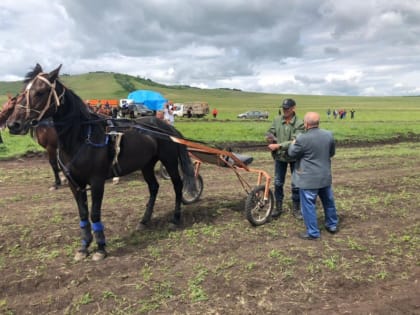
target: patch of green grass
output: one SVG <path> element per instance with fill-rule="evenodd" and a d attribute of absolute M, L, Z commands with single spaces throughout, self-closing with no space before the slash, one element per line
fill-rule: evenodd
<path fill-rule="evenodd" d="M 76 299 L 74 303 L 68 307 L 68 310 L 74 309 L 76 312 L 80 312 L 80 310 L 81 306 L 89 304 L 93 302 L 94 302 L 94 300 L 91 294 L 92 293 L 87 292 L 76 298 Z M 72 313 L 71 311 L 70 313 Z"/>
<path fill-rule="evenodd" d="M 226 258 L 228 259 L 222 259 L 217 265 L 215 269 L 215 272 L 218 273 L 222 273 L 226 270 L 235 266 L 238 264 L 238 260 L 237 258 L 233 256 L 230 256 Z"/>
<path fill-rule="evenodd" d="M 0 312 L 5 315 L 12 315 L 16 314 L 8 307 L 8 304 L 7 299 L 0 299 Z"/>
<path fill-rule="evenodd" d="M 195 229 L 188 229 L 184 231 L 183 230 L 183 234 L 188 242 L 191 244 L 196 244 L 197 242 L 197 238 L 199 234 L 199 231 Z"/>
<path fill-rule="evenodd" d="M 333 255 L 323 259 L 322 262 L 327 268 L 331 270 L 335 270 L 337 269 L 338 261 L 338 257 L 337 255 Z"/>
<path fill-rule="evenodd" d="M 117 299 L 117 295 L 111 291 L 107 290 L 106 290 L 102 292 L 102 298 L 106 300 L 107 299 L 111 299 L 115 300 Z"/>
<path fill-rule="evenodd" d="M 367 248 L 365 246 L 361 245 L 355 240 L 350 237 L 347 237 L 347 243 L 350 249 L 360 251 L 365 251 Z"/>
<path fill-rule="evenodd" d="M 383 280 L 387 278 L 388 276 L 389 278 L 389 273 L 387 271 L 383 270 L 383 271 L 378 272 L 376 276 L 379 279 Z"/>
<path fill-rule="evenodd" d="M 274 249 L 270 251 L 269 255 L 271 258 L 275 258 L 280 266 L 288 266 L 292 265 L 296 263 L 296 259 L 288 255 L 287 255 L 282 251 L 274 250 Z"/>
<path fill-rule="evenodd" d="M 62 222 L 63 220 L 63 218 L 62 213 L 55 212 L 51 218 L 50 219 L 50 223 L 53 224 L 58 224 Z"/>
<path fill-rule="evenodd" d="M 56 249 L 49 249 L 45 247 L 41 247 L 43 248 L 38 249 L 37 254 L 37 259 L 41 261 L 45 261 L 54 259 L 60 256 L 60 250 Z"/>
<path fill-rule="evenodd" d="M 245 265 L 245 269 L 246 271 L 250 271 L 254 270 L 257 265 L 258 264 L 254 262 L 250 262 Z"/>
<path fill-rule="evenodd" d="M 205 279 L 208 273 L 208 269 L 204 267 L 200 266 L 196 268 L 196 274 L 193 278 L 188 281 L 188 290 L 189 294 L 188 295 L 192 303 L 203 301 L 207 301 L 208 297 L 206 293 L 202 287 L 202 283 Z"/>
<path fill-rule="evenodd" d="M 147 247 L 147 251 L 149 252 L 150 256 L 154 258 L 155 260 L 159 260 L 161 257 L 162 251 L 163 250 L 158 247 L 151 245 Z"/>

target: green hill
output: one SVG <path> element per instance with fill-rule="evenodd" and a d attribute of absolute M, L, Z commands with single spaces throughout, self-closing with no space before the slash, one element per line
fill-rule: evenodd
<path fill-rule="evenodd" d="M 381 110 L 381 106 L 387 110 L 393 107 L 405 106 L 418 108 L 419 97 L 367 97 L 333 96 L 293 95 L 280 94 L 256 93 L 230 89 L 203 89 L 186 86 L 169 86 L 157 83 L 150 80 L 122 74 L 106 72 L 92 72 L 87 74 L 77 75 L 69 75 L 63 74 L 60 78 L 62 82 L 70 88 L 83 99 L 100 98 L 126 98 L 130 91 L 142 89 L 158 91 L 168 99 L 174 102 L 199 101 L 207 101 L 211 107 L 217 107 L 222 116 L 231 111 L 234 116 L 229 117 L 234 119 L 239 112 L 252 109 L 258 109 L 267 111 L 272 115 L 276 114 L 282 99 L 286 97 L 292 97 L 297 101 L 298 109 L 303 107 L 324 113 L 327 108 L 355 108 L 356 111 L 378 105 L 377 110 Z M 14 95 L 19 92 L 22 87 L 22 82 L 0 82 L 0 102 L 4 103 L 7 99 L 7 94 Z"/>
<path fill-rule="evenodd" d="M 285 97 L 293 97 L 297 103 L 297 114 L 301 117 L 308 111 L 318 111 L 321 115 L 321 126 L 334 132 L 336 139 L 343 142 L 378 141 L 393 141 L 397 139 L 420 139 L 420 97 L 375 97 L 296 95 L 257 93 L 222 88 L 218 89 L 203 89 L 186 86 L 167 86 L 147 79 L 115 73 L 103 72 L 94 72 L 80 75 L 70 75 L 62 74 L 60 80 L 83 99 L 105 98 L 114 99 L 126 98 L 129 92 L 141 89 L 158 91 L 172 102 L 203 101 L 208 103 L 211 109 L 216 107 L 219 113 L 216 121 L 210 117 L 199 119 L 176 118 L 175 125 L 186 137 L 200 141 L 221 143 L 226 142 L 255 142 L 260 143 L 272 120 L 278 112 L 280 104 Z M 14 156 L 26 151 L 27 140 L 24 140 L 20 148 L 18 136 L 10 137 L 7 132 L 2 132 L 6 145 L 0 146 L 0 159 L 4 156 Z M 7 94 L 14 95 L 22 89 L 22 82 L 0 82 L 0 105 L 7 101 Z M 239 113 L 254 109 L 267 111 L 270 119 L 261 121 L 245 121 L 236 118 Z M 356 111 L 355 119 L 328 119 L 326 114 L 327 108 L 334 109 L 352 109 Z"/>
<path fill-rule="evenodd" d="M 211 107 L 217 107 L 221 113 L 231 110 L 237 112 L 253 109 L 258 109 L 267 111 L 274 115 L 277 111 L 282 99 L 286 97 L 293 97 L 297 102 L 299 109 L 301 105 L 324 113 L 327 108 L 355 108 L 356 110 L 378 105 L 378 111 L 382 106 L 386 108 L 415 105 L 418 109 L 419 97 L 368 97 L 334 96 L 296 95 L 258 93 L 249 92 L 231 89 L 203 89 L 186 86 L 169 86 L 157 83 L 150 80 L 122 74 L 106 72 L 92 72 L 87 74 L 77 75 L 61 75 L 60 80 L 83 99 L 104 98 L 126 98 L 130 92 L 141 89 L 158 91 L 168 99 L 174 102 L 205 101 L 209 103 Z M 7 94 L 14 95 L 19 92 L 22 87 L 22 82 L 0 82 L 0 102 L 4 103 L 7 99 Z"/>

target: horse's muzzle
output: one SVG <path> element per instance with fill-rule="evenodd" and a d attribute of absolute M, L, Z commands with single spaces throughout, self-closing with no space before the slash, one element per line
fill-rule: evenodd
<path fill-rule="evenodd" d="M 14 135 L 23 135 L 27 133 L 29 129 L 29 126 L 26 127 L 25 125 L 18 121 L 15 121 L 11 123 L 7 123 L 7 128 L 8 128 L 10 133 Z"/>

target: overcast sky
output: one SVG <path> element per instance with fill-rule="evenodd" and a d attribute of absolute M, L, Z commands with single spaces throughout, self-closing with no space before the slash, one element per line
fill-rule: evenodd
<path fill-rule="evenodd" d="M 293 1 L 271 0 L 29 0 L 0 0 L 0 81 L 18 81 L 39 62 L 47 72 L 63 64 L 61 74 L 78 74 L 94 71 L 118 72 L 146 78 L 168 85 L 180 84 L 208 88 L 235 88 L 248 91 L 295 94 L 354 95 L 420 95 L 420 0 L 299 0 Z"/>

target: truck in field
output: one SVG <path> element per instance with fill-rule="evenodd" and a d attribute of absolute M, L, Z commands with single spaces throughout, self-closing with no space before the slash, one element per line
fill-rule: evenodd
<path fill-rule="evenodd" d="M 173 112 L 174 116 L 181 117 L 188 117 L 188 112 L 190 109 L 191 113 L 191 117 L 195 117 L 199 118 L 204 117 L 204 116 L 209 114 L 209 106 L 207 102 L 187 102 L 183 103 L 174 103 L 173 106 Z"/>

